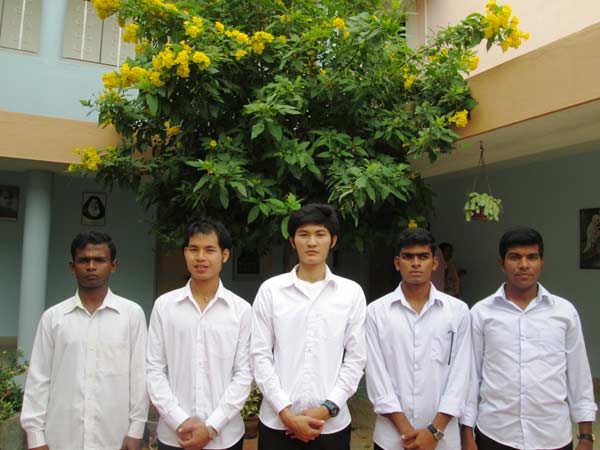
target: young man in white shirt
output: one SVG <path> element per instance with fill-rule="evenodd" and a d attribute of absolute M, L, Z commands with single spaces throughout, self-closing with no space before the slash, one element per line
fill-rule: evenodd
<path fill-rule="evenodd" d="M 224 287 L 220 279 L 220 272 L 230 256 L 232 241 L 229 233 L 221 223 L 208 219 L 203 219 L 188 226 L 185 237 L 184 258 L 191 278 L 184 287 L 167 293 L 157 299 L 152 312 L 148 337 L 147 368 L 148 390 L 151 400 L 161 414 L 157 430 L 159 450 L 184 449 L 217 449 L 242 450 L 244 427 L 240 412 L 250 391 L 252 379 L 249 358 L 249 349 L 251 326 L 251 307 L 249 303 Z"/>
<path fill-rule="evenodd" d="M 402 275 L 402 281 L 396 290 L 370 304 L 367 313 L 366 328 L 368 348 L 366 375 L 368 394 L 377 416 L 374 434 L 374 446 L 376 450 L 397 450 L 403 448 L 410 450 L 460 450 L 460 433 L 457 418 L 461 416 L 467 396 L 471 357 L 470 321 L 468 308 L 465 303 L 436 289 L 431 280 L 432 272 L 437 268 L 436 244 L 430 232 L 421 228 L 408 228 L 399 235 L 399 253 L 394 259 L 395 268 Z"/>
<path fill-rule="evenodd" d="M 323 204 L 308 204 L 292 214 L 288 223 L 289 241 L 298 255 L 299 263 L 292 271 L 269 279 L 261 285 L 253 306 L 253 328 L 251 354 L 255 379 L 264 396 L 259 415 L 260 417 L 258 450 L 349 450 L 351 417 L 346 402 L 355 392 L 363 372 L 366 359 L 366 345 L 364 331 L 366 304 L 364 293 L 358 283 L 332 274 L 326 263 L 329 252 L 336 244 L 339 231 L 339 221 L 333 207 Z"/>
<path fill-rule="evenodd" d="M 465 415 L 462 420 L 464 448 L 487 450 L 572 449 L 572 421 L 579 424 L 578 450 L 593 450 L 592 423 L 595 419 L 596 406 L 594 402 L 592 380 L 578 313 L 570 302 L 547 291 L 538 281 L 544 264 L 542 236 L 535 230 L 525 227 L 516 227 L 509 230 L 502 236 L 499 246 L 499 263 L 507 281 L 494 294 L 476 304 L 471 310 L 473 349 L 475 365 L 471 393 Z M 472 428 L 477 423 L 475 441 Z"/>
<path fill-rule="evenodd" d="M 78 290 L 74 296 L 46 310 L 40 321 L 34 343 L 25 389 L 21 418 L 21 423 L 27 434 L 29 450 L 136 450 L 140 448 L 148 412 L 148 399 L 146 391 L 145 370 L 146 321 L 143 311 L 139 305 L 116 295 L 109 289 L 109 276 L 117 269 L 116 248 L 111 238 L 103 233 L 93 231 L 77 234 L 71 245 L 72 260 L 70 267 L 77 280 Z"/>

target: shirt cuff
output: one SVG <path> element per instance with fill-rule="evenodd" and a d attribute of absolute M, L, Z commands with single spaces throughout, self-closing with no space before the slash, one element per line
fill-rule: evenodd
<path fill-rule="evenodd" d="M 171 411 L 164 417 L 166 422 L 168 426 L 174 430 L 186 420 L 190 417 L 185 411 L 178 406 Z"/>
<path fill-rule="evenodd" d="M 346 403 L 348 399 L 348 397 L 345 391 L 340 388 L 336 387 L 335 387 L 327 397 L 326 400 L 330 400 L 340 408 L 342 408 Z"/>
<path fill-rule="evenodd" d="M 209 425 L 217 431 L 217 433 L 220 433 L 222 429 L 228 421 L 228 418 L 222 410 L 221 406 L 217 406 L 217 408 L 213 411 L 205 422 L 207 426 Z"/>
<path fill-rule="evenodd" d="M 127 434 L 127 436 L 128 436 L 135 439 L 142 439 L 144 434 L 146 422 L 136 421 L 131 421 L 129 427 Z"/>
<path fill-rule="evenodd" d="M 463 414 L 463 410 L 465 406 L 463 400 L 445 396 L 443 396 L 441 400 L 437 411 L 455 417 L 459 417 Z"/>
<path fill-rule="evenodd" d="M 596 418 L 596 408 L 594 403 L 593 406 L 582 408 L 571 408 L 571 417 L 574 423 L 584 422 L 594 422 Z"/>
<path fill-rule="evenodd" d="M 30 431 L 26 433 L 27 437 L 28 448 L 34 448 L 43 446 L 47 444 L 44 431 Z"/>
<path fill-rule="evenodd" d="M 374 405 L 374 411 L 378 414 L 382 415 L 397 412 L 403 412 L 400 402 L 395 394 L 391 394 L 389 395 L 375 400 Z"/>
<path fill-rule="evenodd" d="M 292 403 L 288 397 L 282 392 L 281 392 L 270 399 L 270 402 L 277 413 L 278 414 L 285 408 L 290 405 L 292 404 Z"/>

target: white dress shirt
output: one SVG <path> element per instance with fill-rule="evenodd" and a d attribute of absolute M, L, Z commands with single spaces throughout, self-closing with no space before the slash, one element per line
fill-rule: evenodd
<path fill-rule="evenodd" d="M 472 323 L 472 335 L 476 375 L 479 382 L 472 383 L 473 388 L 463 423 L 472 427 L 475 421 L 479 429 L 490 438 L 505 445 L 525 450 L 559 448 L 572 441 L 572 422 L 595 421 L 596 406 L 594 402 L 592 380 L 578 313 L 569 301 L 551 294 L 538 283 L 538 296 L 523 310 L 506 298 L 504 285 L 494 294 L 476 304 L 471 311 Z M 477 410 L 477 397 L 481 399 Z"/>
<path fill-rule="evenodd" d="M 209 442 L 205 449 L 221 449 L 231 447 L 241 439 L 244 433 L 244 426 L 240 412 L 249 394 L 252 381 L 249 359 L 249 347 L 251 327 L 251 307 L 249 303 L 224 287 L 221 282 L 215 295 L 202 312 L 194 299 L 188 282 L 184 287 L 167 293 L 157 299 L 152 312 L 149 329 L 147 359 L 148 389 L 151 400 L 161 414 L 157 430 L 158 439 L 165 444 L 179 447 L 175 429 L 191 416 L 211 426 L 218 432 L 218 436 Z"/>
<path fill-rule="evenodd" d="M 366 326 L 368 353 L 366 369 L 367 390 L 377 416 L 374 433 L 374 441 L 381 447 L 387 450 L 402 449 L 401 436 L 392 421 L 381 415 L 396 412 L 403 412 L 414 428 L 424 428 L 431 423 L 438 412 L 454 416 L 445 428 L 445 435 L 437 445 L 436 450 L 460 450 L 460 435 L 457 417 L 461 416 L 466 402 L 471 363 L 471 344 L 469 310 L 465 303 L 438 290 L 431 284 L 429 298 L 418 315 L 406 300 L 400 284 L 396 290 L 370 304 L 368 308 Z"/>
<path fill-rule="evenodd" d="M 48 445 L 51 450 L 113 450 L 121 448 L 124 437 L 142 438 L 148 411 L 148 399 L 146 391 L 145 370 L 146 323 L 143 311 L 139 305 L 114 294 L 109 290 L 101 306 L 91 315 L 85 308 L 78 294 L 46 310 L 39 321 L 27 377 L 21 419 L 21 423 L 27 434 L 29 448 Z"/>
<path fill-rule="evenodd" d="M 364 329 L 366 306 L 365 296 L 360 286 L 353 281 L 334 275 L 326 268 L 325 280 L 320 291 L 310 292 L 305 289 L 296 274 L 297 266 L 292 271 L 272 278 L 264 282 L 260 288 L 253 305 L 253 326 L 251 354 L 255 379 L 264 396 L 259 416 L 263 424 L 272 429 L 286 429 L 277 414 L 290 404 L 294 414 L 319 406 L 326 400 L 334 402 L 340 409 L 338 416 L 327 420 L 323 429 L 324 435 L 342 430 L 350 424 L 351 418 L 346 402 L 355 391 L 362 376 L 366 358 L 366 343 Z"/>

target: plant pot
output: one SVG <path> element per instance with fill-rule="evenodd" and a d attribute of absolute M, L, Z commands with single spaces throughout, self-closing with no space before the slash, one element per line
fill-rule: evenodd
<path fill-rule="evenodd" d="M 471 218 L 472 220 L 483 221 L 487 221 L 489 220 L 488 217 L 483 214 L 482 209 L 479 210 L 479 211 L 473 214 Z"/>
<path fill-rule="evenodd" d="M 244 438 L 247 439 L 255 439 L 258 435 L 258 429 L 259 419 L 257 415 L 243 418 L 244 423 L 245 427 L 245 431 Z"/>

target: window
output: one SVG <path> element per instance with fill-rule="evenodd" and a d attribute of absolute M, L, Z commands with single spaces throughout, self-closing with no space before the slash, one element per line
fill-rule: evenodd
<path fill-rule="evenodd" d="M 116 17 L 112 16 L 103 21 L 98 18 L 92 3 L 86 0 L 69 0 L 68 3 L 65 24 L 63 48 L 63 57 L 116 66 L 120 66 L 127 57 L 134 57 L 136 47 L 132 44 L 124 43 L 121 38 L 122 30 L 118 25 Z"/>
<path fill-rule="evenodd" d="M 41 0 L 0 0 L 0 47 L 3 47 L 37 53 L 39 49 L 40 26 L 41 14 Z"/>

